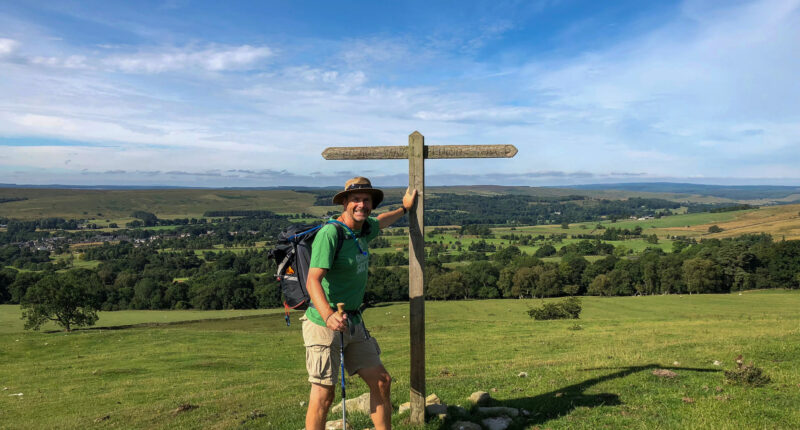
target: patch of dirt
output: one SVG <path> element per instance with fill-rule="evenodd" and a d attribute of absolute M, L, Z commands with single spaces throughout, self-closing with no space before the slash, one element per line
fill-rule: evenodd
<path fill-rule="evenodd" d="M 181 405 L 177 408 L 175 409 L 171 412 L 173 416 L 179 414 L 183 412 L 190 411 L 199 407 L 196 405 L 192 405 L 187 403 Z"/>
<path fill-rule="evenodd" d="M 656 369 L 652 371 L 652 374 L 659 377 L 671 379 L 676 377 L 679 375 L 678 374 L 670 370 L 664 369 Z"/>

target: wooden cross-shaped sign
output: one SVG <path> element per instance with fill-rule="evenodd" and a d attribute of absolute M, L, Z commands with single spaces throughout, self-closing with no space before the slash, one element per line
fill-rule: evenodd
<path fill-rule="evenodd" d="M 409 211 L 409 277 L 410 325 L 410 384 L 411 424 L 424 425 L 425 400 L 426 395 L 425 380 L 425 339 L 424 316 L 424 216 L 424 159 L 491 158 L 510 158 L 517 154 L 517 149 L 512 145 L 453 145 L 425 146 L 423 135 L 416 131 L 409 136 L 409 146 L 336 147 L 329 147 L 323 151 L 322 156 L 327 160 L 409 159 L 409 188 L 418 190 L 418 198 L 415 208 Z"/>

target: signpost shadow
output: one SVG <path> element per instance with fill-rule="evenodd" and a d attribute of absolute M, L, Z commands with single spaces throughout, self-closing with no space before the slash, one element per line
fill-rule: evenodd
<path fill-rule="evenodd" d="M 493 401 L 489 406 L 501 406 L 519 409 L 524 409 L 530 412 L 530 416 L 516 418 L 509 429 L 522 428 L 543 424 L 549 421 L 569 414 L 578 407 L 594 408 L 600 406 L 616 406 L 624 404 L 617 393 L 597 393 L 587 394 L 586 390 L 602 382 L 625 377 L 638 372 L 654 369 L 661 369 L 700 372 L 721 372 L 716 369 L 680 367 L 667 367 L 656 364 L 647 364 L 638 366 L 622 367 L 610 367 L 582 369 L 582 371 L 609 370 L 618 370 L 611 373 L 582 381 L 578 383 L 559 388 L 552 391 L 529 397 L 523 397 L 501 401 Z M 447 421 L 440 426 L 439 430 L 450 429 L 452 422 Z"/>

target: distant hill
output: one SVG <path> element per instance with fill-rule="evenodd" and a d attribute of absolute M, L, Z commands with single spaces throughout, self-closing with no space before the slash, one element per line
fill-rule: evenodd
<path fill-rule="evenodd" d="M 800 187 L 794 186 L 779 186 L 763 185 L 741 186 L 707 185 L 700 184 L 680 183 L 660 182 L 656 183 L 628 183 L 606 184 L 593 184 L 561 187 L 584 190 L 616 190 L 655 193 L 671 193 L 706 196 L 710 196 L 740 201 L 771 201 L 785 203 L 795 203 L 800 202 Z"/>
<path fill-rule="evenodd" d="M 69 219 L 108 219 L 120 223 L 128 222 L 132 211 L 143 210 L 157 214 L 159 218 L 201 217 L 206 211 L 267 210 L 277 213 L 309 213 L 315 216 L 322 216 L 331 210 L 336 211 L 338 206 L 324 204 L 341 188 L 337 187 L 317 188 L 306 187 L 220 188 L 141 187 L 100 186 L 95 187 L 59 185 L 50 186 L 0 186 L 0 218 L 37 219 L 51 217 L 61 217 Z M 800 203 L 800 187 L 774 186 L 723 186 L 673 183 L 631 183 L 627 184 L 603 184 L 568 187 L 540 187 L 489 185 L 426 187 L 426 196 L 430 199 L 443 198 L 447 195 L 512 196 L 581 200 L 588 199 L 619 200 L 633 198 L 663 199 L 682 203 L 721 204 L 747 203 L 757 205 Z M 406 187 L 385 187 L 385 207 L 399 204 Z"/>

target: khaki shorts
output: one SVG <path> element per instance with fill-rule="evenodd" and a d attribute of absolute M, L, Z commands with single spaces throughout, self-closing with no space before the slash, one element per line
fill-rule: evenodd
<path fill-rule="evenodd" d="M 304 342 L 306 349 L 306 364 L 309 377 L 309 382 L 324 385 L 335 385 L 340 367 L 340 352 L 341 342 L 339 332 L 335 332 L 326 327 L 320 326 L 308 320 L 301 316 Z M 351 376 L 361 369 L 375 367 L 382 365 L 380 358 L 380 349 L 376 340 L 371 337 L 362 322 L 354 327 L 352 335 L 347 328 L 344 333 L 344 351 L 345 369 Z"/>

